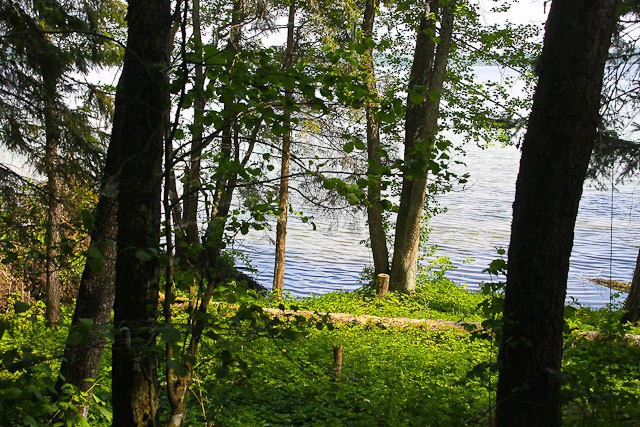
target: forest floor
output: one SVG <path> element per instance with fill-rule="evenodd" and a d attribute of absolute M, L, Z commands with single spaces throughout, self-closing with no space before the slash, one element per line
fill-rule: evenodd
<path fill-rule="evenodd" d="M 212 320 L 201 346 L 185 426 L 444 426 L 491 425 L 495 402 L 497 345 L 495 340 L 500 294 L 468 292 L 443 277 L 423 277 L 415 295 L 390 294 L 380 299 L 368 288 L 352 292 L 337 292 L 301 299 L 286 298 L 281 301 L 246 296 L 236 288 L 223 289 L 212 309 Z M 566 425 L 627 425 L 640 422 L 640 349 L 624 339 L 625 334 L 638 332 L 620 324 L 617 310 L 567 307 L 562 393 Z M 67 413 L 73 420 L 73 410 L 83 397 L 70 395 L 66 406 L 50 402 L 50 392 L 68 329 L 63 325 L 55 332 L 44 327 L 41 303 L 0 315 L 4 331 L 0 344 L 0 418 L 10 425 L 46 425 L 53 412 Z M 87 426 L 110 425 L 110 350 L 106 350 Z M 160 399 L 162 419 L 166 418 L 168 406 L 165 397 Z M 337 312 L 362 321 L 335 318 Z M 158 354 L 164 354 L 163 341 L 158 339 Z M 71 307 L 67 307 L 65 318 L 68 323 Z M 402 317 L 400 324 L 388 321 Z M 160 359 L 159 370 L 162 374 L 164 363 Z M 415 322 L 407 319 L 429 319 Z"/>

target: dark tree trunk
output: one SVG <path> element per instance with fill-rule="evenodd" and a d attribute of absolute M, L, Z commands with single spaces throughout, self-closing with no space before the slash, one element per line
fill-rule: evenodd
<path fill-rule="evenodd" d="M 46 35 L 37 34 L 33 36 L 38 38 L 44 52 L 38 57 L 43 89 L 43 111 L 45 130 L 45 147 L 44 170 L 47 179 L 46 190 L 46 200 L 45 247 L 46 252 L 45 265 L 46 320 L 49 327 L 55 328 L 60 319 L 61 285 L 59 271 L 59 257 L 62 234 L 61 228 L 63 207 L 61 203 L 61 189 L 62 185 L 60 173 L 59 156 L 58 151 L 62 141 L 62 120 L 60 110 L 58 106 L 59 96 L 57 85 L 63 70 L 58 53 Z"/>
<path fill-rule="evenodd" d="M 276 229 L 276 239 L 274 272 L 273 285 L 274 297 L 281 297 L 284 286 L 285 260 L 286 232 L 288 213 L 289 179 L 290 170 L 291 138 L 291 112 L 289 108 L 285 106 L 284 115 L 284 121 L 283 125 L 285 130 L 282 136 L 282 144 L 281 175 L 279 189 L 279 214 Z M 289 8 L 288 21 L 287 42 L 283 66 L 284 73 L 287 73 L 293 63 L 293 59 L 295 46 L 294 33 L 296 6 L 296 1 L 292 0 Z M 285 92 L 285 98 L 290 98 L 294 95 L 290 89 Z"/>
<path fill-rule="evenodd" d="M 622 318 L 623 323 L 629 322 L 636 323 L 640 322 L 640 251 L 639 251 L 629 293 L 624 305 L 625 312 Z"/>
<path fill-rule="evenodd" d="M 171 14 L 169 1 L 130 0 L 127 17 L 129 29 L 122 74 L 118 86 L 112 137 L 112 142 L 121 147 L 121 162 L 119 174 L 117 222 L 118 226 L 114 323 L 116 340 L 113 346 L 112 396 L 114 425 L 123 426 L 157 425 L 157 378 L 155 348 L 155 326 L 157 317 L 159 264 L 154 251 L 159 248 L 160 226 L 160 190 L 162 179 L 162 161 L 170 52 Z"/>
<path fill-rule="evenodd" d="M 405 168 L 399 209 L 397 218 L 392 267 L 390 278 L 390 290 L 395 291 L 410 292 L 415 291 L 419 248 L 420 229 L 426 192 L 429 161 L 433 155 L 441 95 L 451 43 L 454 17 L 454 1 L 448 1 L 440 6 L 437 1 L 430 2 L 432 14 L 441 17 L 439 34 L 440 41 L 436 44 L 433 35 L 436 31 L 436 22 L 423 15 L 417 35 L 415 53 L 409 82 L 405 130 L 405 148 L 404 152 Z"/>
<path fill-rule="evenodd" d="M 85 379 L 96 379 L 99 370 L 102 353 L 106 342 L 105 329 L 109 324 L 115 294 L 117 218 L 117 172 L 120 164 L 118 154 L 117 141 L 112 140 L 108 150 L 103 181 L 100 188 L 100 198 L 95 212 L 94 227 L 91 232 L 90 253 L 85 265 L 77 298 L 70 331 L 60 369 L 60 376 L 56 385 L 58 395 L 65 383 L 72 384 L 80 390 L 90 392 L 93 382 Z M 81 319 L 91 319 L 92 325 L 88 331 L 78 328 Z M 88 412 L 88 405 L 80 411 L 85 417 Z M 83 334 L 81 341 L 76 340 L 73 334 Z"/>
<path fill-rule="evenodd" d="M 367 176 L 369 181 L 368 188 L 367 218 L 372 252 L 374 263 L 374 278 L 379 274 L 389 274 L 389 256 L 382 214 L 381 197 L 381 177 L 382 173 L 381 152 L 379 129 L 379 122 L 376 116 L 376 106 L 372 101 L 368 101 L 365 110 L 367 125 L 367 147 L 368 163 Z M 371 97 L 378 97 L 373 59 L 373 47 L 369 47 L 365 52 L 362 59 L 363 65 L 367 71 L 367 86 Z M 378 0 L 367 0 L 364 13 L 362 28 L 364 38 L 372 39 Z"/>
<path fill-rule="evenodd" d="M 549 14 L 541 59 L 540 75 L 523 147 L 513 212 L 512 232 L 508 256 L 508 271 L 504 313 L 504 335 L 499 354 L 500 369 L 497 396 L 497 426 L 558 426 L 562 423 L 559 391 L 562 350 L 563 315 L 569 260 L 573 242 L 573 232 L 584 180 L 599 121 L 599 108 L 604 65 L 615 21 L 616 0 L 554 0 Z"/>
<path fill-rule="evenodd" d="M 58 147 L 61 141 L 61 134 L 60 129 L 61 123 L 58 111 L 55 105 L 57 99 L 56 80 L 48 81 L 45 74 L 45 105 L 44 109 L 46 138 L 45 147 L 45 171 L 47 178 L 46 192 L 47 204 L 45 231 L 46 259 L 45 257 L 46 281 L 45 291 L 46 295 L 46 320 L 49 327 L 55 328 L 60 319 L 61 284 L 59 272 L 59 251 L 62 235 L 61 225 L 62 221 L 61 186 L 61 178 L 59 174 L 59 162 Z"/>

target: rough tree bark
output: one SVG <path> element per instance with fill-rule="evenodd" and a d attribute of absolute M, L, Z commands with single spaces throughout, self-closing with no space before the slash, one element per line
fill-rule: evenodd
<path fill-rule="evenodd" d="M 573 232 L 584 180 L 599 121 L 600 97 L 604 65 L 615 22 L 617 0 L 554 0 L 550 9 L 539 70 L 540 74 L 526 136 L 524 140 L 513 211 L 512 232 L 508 255 L 508 270 L 504 312 L 504 333 L 499 354 L 500 367 L 497 394 L 497 426 L 559 426 L 561 422 L 561 409 L 559 392 L 562 351 L 563 314 L 570 254 L 573 242 Z"/>
<path fill-rule="evenodd" d="M 396 232 L 390 282 L 390 290 L 395 291 L 410 292 L 415 291 L 419 248 L 420 227 L 425 199 L 430 160 L 433 155 L 441 95 L 451 43 L 454 17 L 454 0 L 450 1 L 431 1 L 421 19 L 416 41 L 416 45 L 408 90 L 408 95 L 405 129 L 405 148 L 404 153 L 405 167 L 399 208 L 396 225 Z M 435 41 L 436 22 L 429 17 L 430 13 L 440 17 L 439 42 Z"/>
<path fill-rule="evenodd" d="M 94 227 L 91 231 L 90 252 L 82 274 L 81 282 L 72 319 L 72 324 L 67 341 L 60 369 L 60 375 L 55 389 L 59 395 L 63 385 L 68 382 L 82 391 L 90 391 L 94 382 L 85 379 L 96 379 L 99 370 L 102 353 L 106 342 L 105 329 L 109 324 L 115 293 L 115 281 L 117 222 L 117 174 L 120 164 L 117 144 L 118 140 L 112 140 L 108 149 L 103 179 L 100 188 L 100 196 L 94 217 Z M 92 322 L 89 330 L 77 329 L 81 319 L 88 319 Z M 87 417 L 89 406 L 80 409 L 83 416 Z M 82 333 L 82 339 L 78 340 L 73 336 Z"/>
<path fill-rule="evenodd" d="M 46 320 L 49 327 L 55 328 L 60 319 L 61 284 L 59 272 L 59 251 L 62 235 L 61 223 L 63 219 L 61 199 L 62 184 L 59 169 L 59 159 L 58 148 L 61 142 L 61 129 L 62 121 L 57 107 L 58 97 L 57 84 L 59 77 L 56 68 L 52 63 L 55 59 L 49 60 L 45 58 L 53 56 L 53 52 L 48 52 L 41 61 L 41 71 L 43 79 L 44 97 L 45 147 L 45 173 L 47 178 L 46 191 L 47 205 L 45 238 L 46 254 L 45 262 L 46 278 Z M 46 44 L 51 51 L 54 48 Z"/>
<path fill-rule="evenodd" d="M 282 136 L 282 153 L 278 204 L 279 206 L 279 214 L 276 229 L 276 239 L 274 272 L 273 285 L 274 297 L 278 298 L 282 296 L 282 292 L 284 287 L 286 232 L 288 213 L 288 206 L 289 184 L 291 144 L 291 112 L 286 103 L 292 101 L 293 90 L 285 90 L 285 101 L 283 126 L 285 130 Z M 296 5 L 296 0 L 291 0 L 288 17 L 287 29 L 287 42 L 283 64 L 283 69 L 285 73 L 288 71 L 293 63 L 293 59 L 295 47 L 294 32 Z"/>
<path fill-rule="evenodd" d="M 160 191 L 162 179 L 162 160 L 167 97 L 169 60 L 171 51 L 171 13 L 169 0 L 130 0 L 127 13 L 128 37 L 122 72 L 117 91 L 112 139 L 121 149 L 121 161 L 119 175 L 117 220 L 118 224 L 115 298 L 114 305 L 115 341 L 113 345 L 112 397 L 113 407 L 113 424 L 120 426 L 157 426 L 157 378 L 155 348 L 155 325 L 157 316 L 159 264 L 154 252 L 159 247 L 160 229 Z"/>
<path fill-rule="evenodd" d="M 367 198 L 367 216 L 370 240 L 374 264 L 374 278 L 379 274 L 389 274 L 389 256 L 382 214 L 381 197 L 381 175 L 382 171 L 379 121 L 376 116 L 376 104 L 368 100 L 365 109 L 367 124 L 367 151 L 368 161 L 367 176 L 369 180 Z M 367 71 L 367 85 L 370 96 L 374 98 L 378 96 L 373 59 L 373 46 L 369 46 L 362 57 L 362 65 Z M 376 13 L 378 6 L 378 0 L 366 0 L 362 29 L 364 39 L 372 39 Z"/>

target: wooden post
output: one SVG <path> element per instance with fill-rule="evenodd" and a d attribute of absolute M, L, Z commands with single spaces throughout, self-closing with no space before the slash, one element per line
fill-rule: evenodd
<path fill-rule="evenodd" d="M 337 376 L 341 375 L 342 370 L 343 350 L 343 346 L 339 346 L 334 344 L 333 346 L 334 360 L 335 372 Z"/>
<path fill-rule="evenodd" d="M 388 274 L 380 273 L 382 274 L 378 274 L 377 279 L 376 287 L 377 291 L 377 297 L 382 297 L 387 294 L 389 287 L 389 280 L 390 276 Z"/>

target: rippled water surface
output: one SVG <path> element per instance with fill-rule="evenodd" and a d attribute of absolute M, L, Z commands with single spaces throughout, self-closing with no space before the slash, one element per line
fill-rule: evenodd
<path fill-rule="evenodd" d="M 496 247 L 508 247 L 511 219 L 511 206 L 514 196 L 519 154 L 515 147 L 493 147 L 485 150 L 470 149 L 465 161 L 471 177 L 465 187 L 439 197 L 440 204 L 449 210 L 432 219 L 431 243 L 439 247 L 437 254 L 450 257 L 458 268 L 448 274 L 451 279 L 477 290 L 478 282 L 489 279 L 482 271 L 496 255 Z M 574 249 L 572 254 L 568 288 L 568 299 L 575 298 L 582 304 L 598 307 L 609 302 L 609 290 L 586 280 L 597 277 L 631 281 L 640 239 L 640 184 L 633 182 L 617 186 L 613 193 L 585 186 L 576 227 Z M 317 231 L 296 220 L 290 221 L 287 243 L 285 286 L 292 294 L 298 296 L 335 290 L 352 290 L 358 287 L 358 279 L 363 267 L 373 264 L 370 251 L 359 242 L 367 237 L 364 213 L 358 217 L 335 219 L 316 218 Z M 271 241 L 274 233 L 252 232 L 241 245 L 258 271 L 258 280 L 269 288 L 272 280 L 274 247 Z"/>

